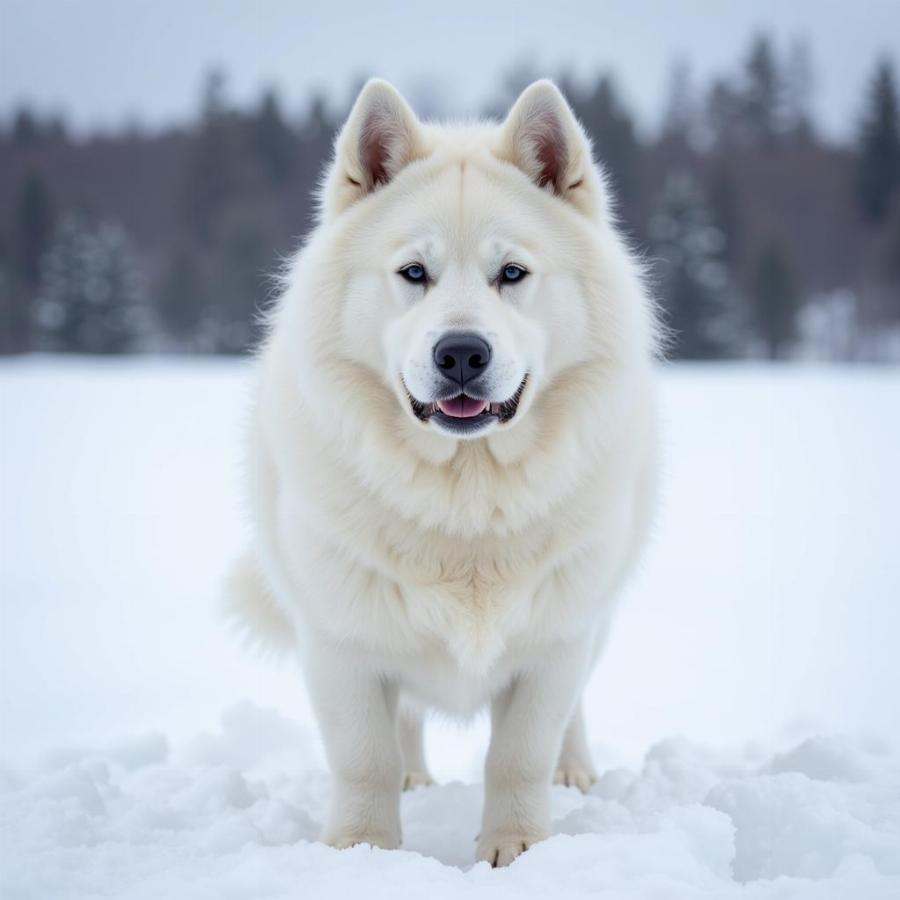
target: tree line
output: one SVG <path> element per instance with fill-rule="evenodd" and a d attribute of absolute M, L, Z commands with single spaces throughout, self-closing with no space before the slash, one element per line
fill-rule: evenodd
<path fill-rule="evenodd" d="M 647 261 L 667 330 L 670 356 L 687 359 L 790 358 L 900 361 L 900 115 L 896 77 L 891 59 L 875 60 L 849 136 L 839 141 L 823 136 L 813 116 L 815 75 L 808 47 L 800 41 L 783 48 L 759 33 L 735 69 L 698 86 L 687 63 L 673 65 L 662 124 L 651 134 L 642 133 L 611 74 L 583 84 L 562 73 L 557 79 L 590 135 L 617 197 L 617 215 L 633 244 Z M 273 273 L 313 223 L 313 191 L 346 111 L 312 96 L 299 116 L 287 116 L 276 92 L 268 89 L 250 109 L 229 103 L 224 74 L 213 71 L 205 81 L 196 122 L 151 134 L 134 129 L 74 139 L 63 120 L 20 108 L 0 132 L 0 352 L 245 352 L 258 338 L 260 315 L 273 296 Z M 486 113 L 501 116 L 520 90 L 540 74 L 521 64 L 509 70 Z"/>

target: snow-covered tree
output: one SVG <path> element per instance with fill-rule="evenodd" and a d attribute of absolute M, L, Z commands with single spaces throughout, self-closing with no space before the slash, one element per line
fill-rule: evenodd
<path fill-rule="evenodd" d="M 87 231 L 79 218 L 72 216 L 65 216 L 58 225 L 50 247 L 41 260 L 39 294 L 36 306 L 35 334 L 38 347 L 45 350 L 62 350 L 71 345 L 81 312 L 84 286 L 86 279 L 85 268 Z"/>
<path fill-rule="evenodd" d="M 115 224 L 103 223 L 93 229 L 76 216 L 67 216 L 61 221 L 51 245 L 42 260 L 36 326 L 39 346 L 45 349 L 64 350 L 92 353 L 115 353 L 133 349 L 147 330 L 148 316 L 137 258 L 123 229 Z"/>

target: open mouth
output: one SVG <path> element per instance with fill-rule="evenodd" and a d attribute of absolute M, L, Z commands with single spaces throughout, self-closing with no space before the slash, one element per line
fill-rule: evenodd
<path fill-rule="evenodd" d="M 470 396 L 464 393 L 426 403 L 417 400 L 406 390 L 413 413 L 418 419 L 424 422 L 434 419 L 448 429 L 460 432 L 472 431 L 490 422 L 506 423 L 512 420 L 516 414 L 518 406 L 528 380 L 527 373 L 510 399 L 498 402 Z"/>

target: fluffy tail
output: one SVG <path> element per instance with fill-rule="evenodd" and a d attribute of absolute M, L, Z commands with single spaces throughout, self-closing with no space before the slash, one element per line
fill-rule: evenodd
<path fill-rule="evenodd" d="M 293 625 L 287 615 L 281 610 L 265 582 L 253 557 L 248 551 L 238 559 L 226 579 L 224 603 L 225 614 L 243 636 L 248 644 L 265 653 L 275 656 L 282 656 L 296 647 L 296 637 Z"/>

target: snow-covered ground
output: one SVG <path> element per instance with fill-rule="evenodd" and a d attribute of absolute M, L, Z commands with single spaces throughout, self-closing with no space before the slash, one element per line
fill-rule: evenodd
<path fill-rule="evenodd" d="M 332 850 L 314 842 L 329 789 L 322 755 L 299 676 L 245 654 L 216 613 L 218 580 L 244 537 L 239 502 L 239 432 L 250 369 L 242 362 L 26 360 L 0 364 L 0 896 L 7 900 L 79 897 L 173 898 L 458 897 L 897 898 L 900 894 L 900 428 L 900 370 L 677 367 L 663 374 L 667 473 L 656 538 L 629 589 L 613 640 L 588 689 L 589 731 L 604 776 L 588 797 L 561 786 L 554 791 L 555 836 L 500 872 L 472 865 L 487 724 L 431 723 L 428 754 L 442 785 L 404 796 L 404 851 Z"/>

